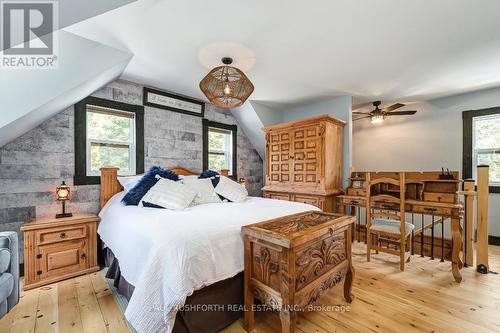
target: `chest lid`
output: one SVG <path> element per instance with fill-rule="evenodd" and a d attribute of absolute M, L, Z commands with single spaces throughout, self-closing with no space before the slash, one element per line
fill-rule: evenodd
<path fill-rule="evenodd" d="M 263 239 L 288 248 L 296 246 L 327 233 L 332 235 L 340 230 L 345 230 L 346 227 L 355 221 L 355 217 L 343 215 L 328 213 L 317 211 L 308 211 L 286 216 L 242 227 L 242 230 L 244 234 Z"/>

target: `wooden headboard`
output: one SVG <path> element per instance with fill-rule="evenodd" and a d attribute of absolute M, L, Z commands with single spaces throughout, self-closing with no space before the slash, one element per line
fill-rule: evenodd
<path fill-rule="evenodd" d="M 100 169 L 101 175 L 100 205 L 101 209 L 107 202 L 107 201 L 117 193 L 123 190 L 123 188 L 117 180 L 119 167 L 104 167 Z M 173 167 L 169 169 L 179 175 L 187 176 L 192 175 L 199 175 L 199 172 L 194 172 L 185 168 L 181 167 Z M 222 170 L 220 174 L 225 174 Z"/>

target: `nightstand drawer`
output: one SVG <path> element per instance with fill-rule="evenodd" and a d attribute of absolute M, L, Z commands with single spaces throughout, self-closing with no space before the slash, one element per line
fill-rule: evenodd
<path fill-rule="evenodd" d="M 37 245 L 42 245 L 71 240 L 85 238 L 87 237 L 87 225 L 76 226 L 41 230 L 36 232 L 36 239 Z"/>
<path fill-rule="evenodd" d="M 37 247 L 36 255 L 37 254 L 35 264 L 36 270 L 36 274 L 41 280 L 79 271 L 87 267 L 87 256 L 88 248 L 86 240 L 74 240 Z"/>

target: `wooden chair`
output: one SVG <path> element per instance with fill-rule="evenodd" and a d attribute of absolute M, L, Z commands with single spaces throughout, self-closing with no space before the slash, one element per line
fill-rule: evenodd
<path fill-rule="evenodd" d="M 413 224 L 406 222 L 405 217 L 405 175 L 402 171 L 399 176 L 399 180 L 384 177 L 371 180 L 371 174 L 367 173 L 366 180 L 367 184 L 366 199 L 366 216 L 367 220 L 366 224 L 367 238 L 367 261 L 370 261 L 371 251 L 373 250 L 400 256 L 400 270 L 404 271 L 405 262 L 409 262 L 411 253 L 406 251 L 407 244 L 411 244 L 412 230 L 415 228 Z M 395 245 L 397 249 L 380 246 L 381 241 Z"/>

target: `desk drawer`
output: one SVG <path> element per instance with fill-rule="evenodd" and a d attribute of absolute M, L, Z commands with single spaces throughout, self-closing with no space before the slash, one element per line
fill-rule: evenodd
<path fill-rule="evenodd" d="M 339 204 L 341 205 L 358 206 L 365 206 L 366 204 L 365 200 L 363 199 L 344 198 L 340 198 L 339 200 Z"/>
<path fill-rule="evenodd" d="M 440 207 L 419 206 L 413 206 L 413 207 L 412 211 L 416 213 L 420 213 L 428 215 L 449 216 L 452 215 L 452 208 Z"/>
<path fill-rule="evenodd" d="M 366 196 L 366 191 L 365 189 L 357 188 L 348 188 L 347 191 L 347 195 L 354 196 Z"/>
<path fill-rule="evenodd" d="M 447 193 L 429 192 L 425 192 L 424 191 L 423 196 L 424 201 L 444 202 L 447 203 L 454 203 L 455 201 L 455 194 L 451 193 Z"/>
<path fill-rule="evenodd" d="M 79 225 L 77 226 L 65 227 L 42 230 L 36 231 L 36 237 L 35 235 L 37 245 L 42 245 L 71 240 L 85 238 L 87 237 L 87 229 L 86 225 Z"/>

